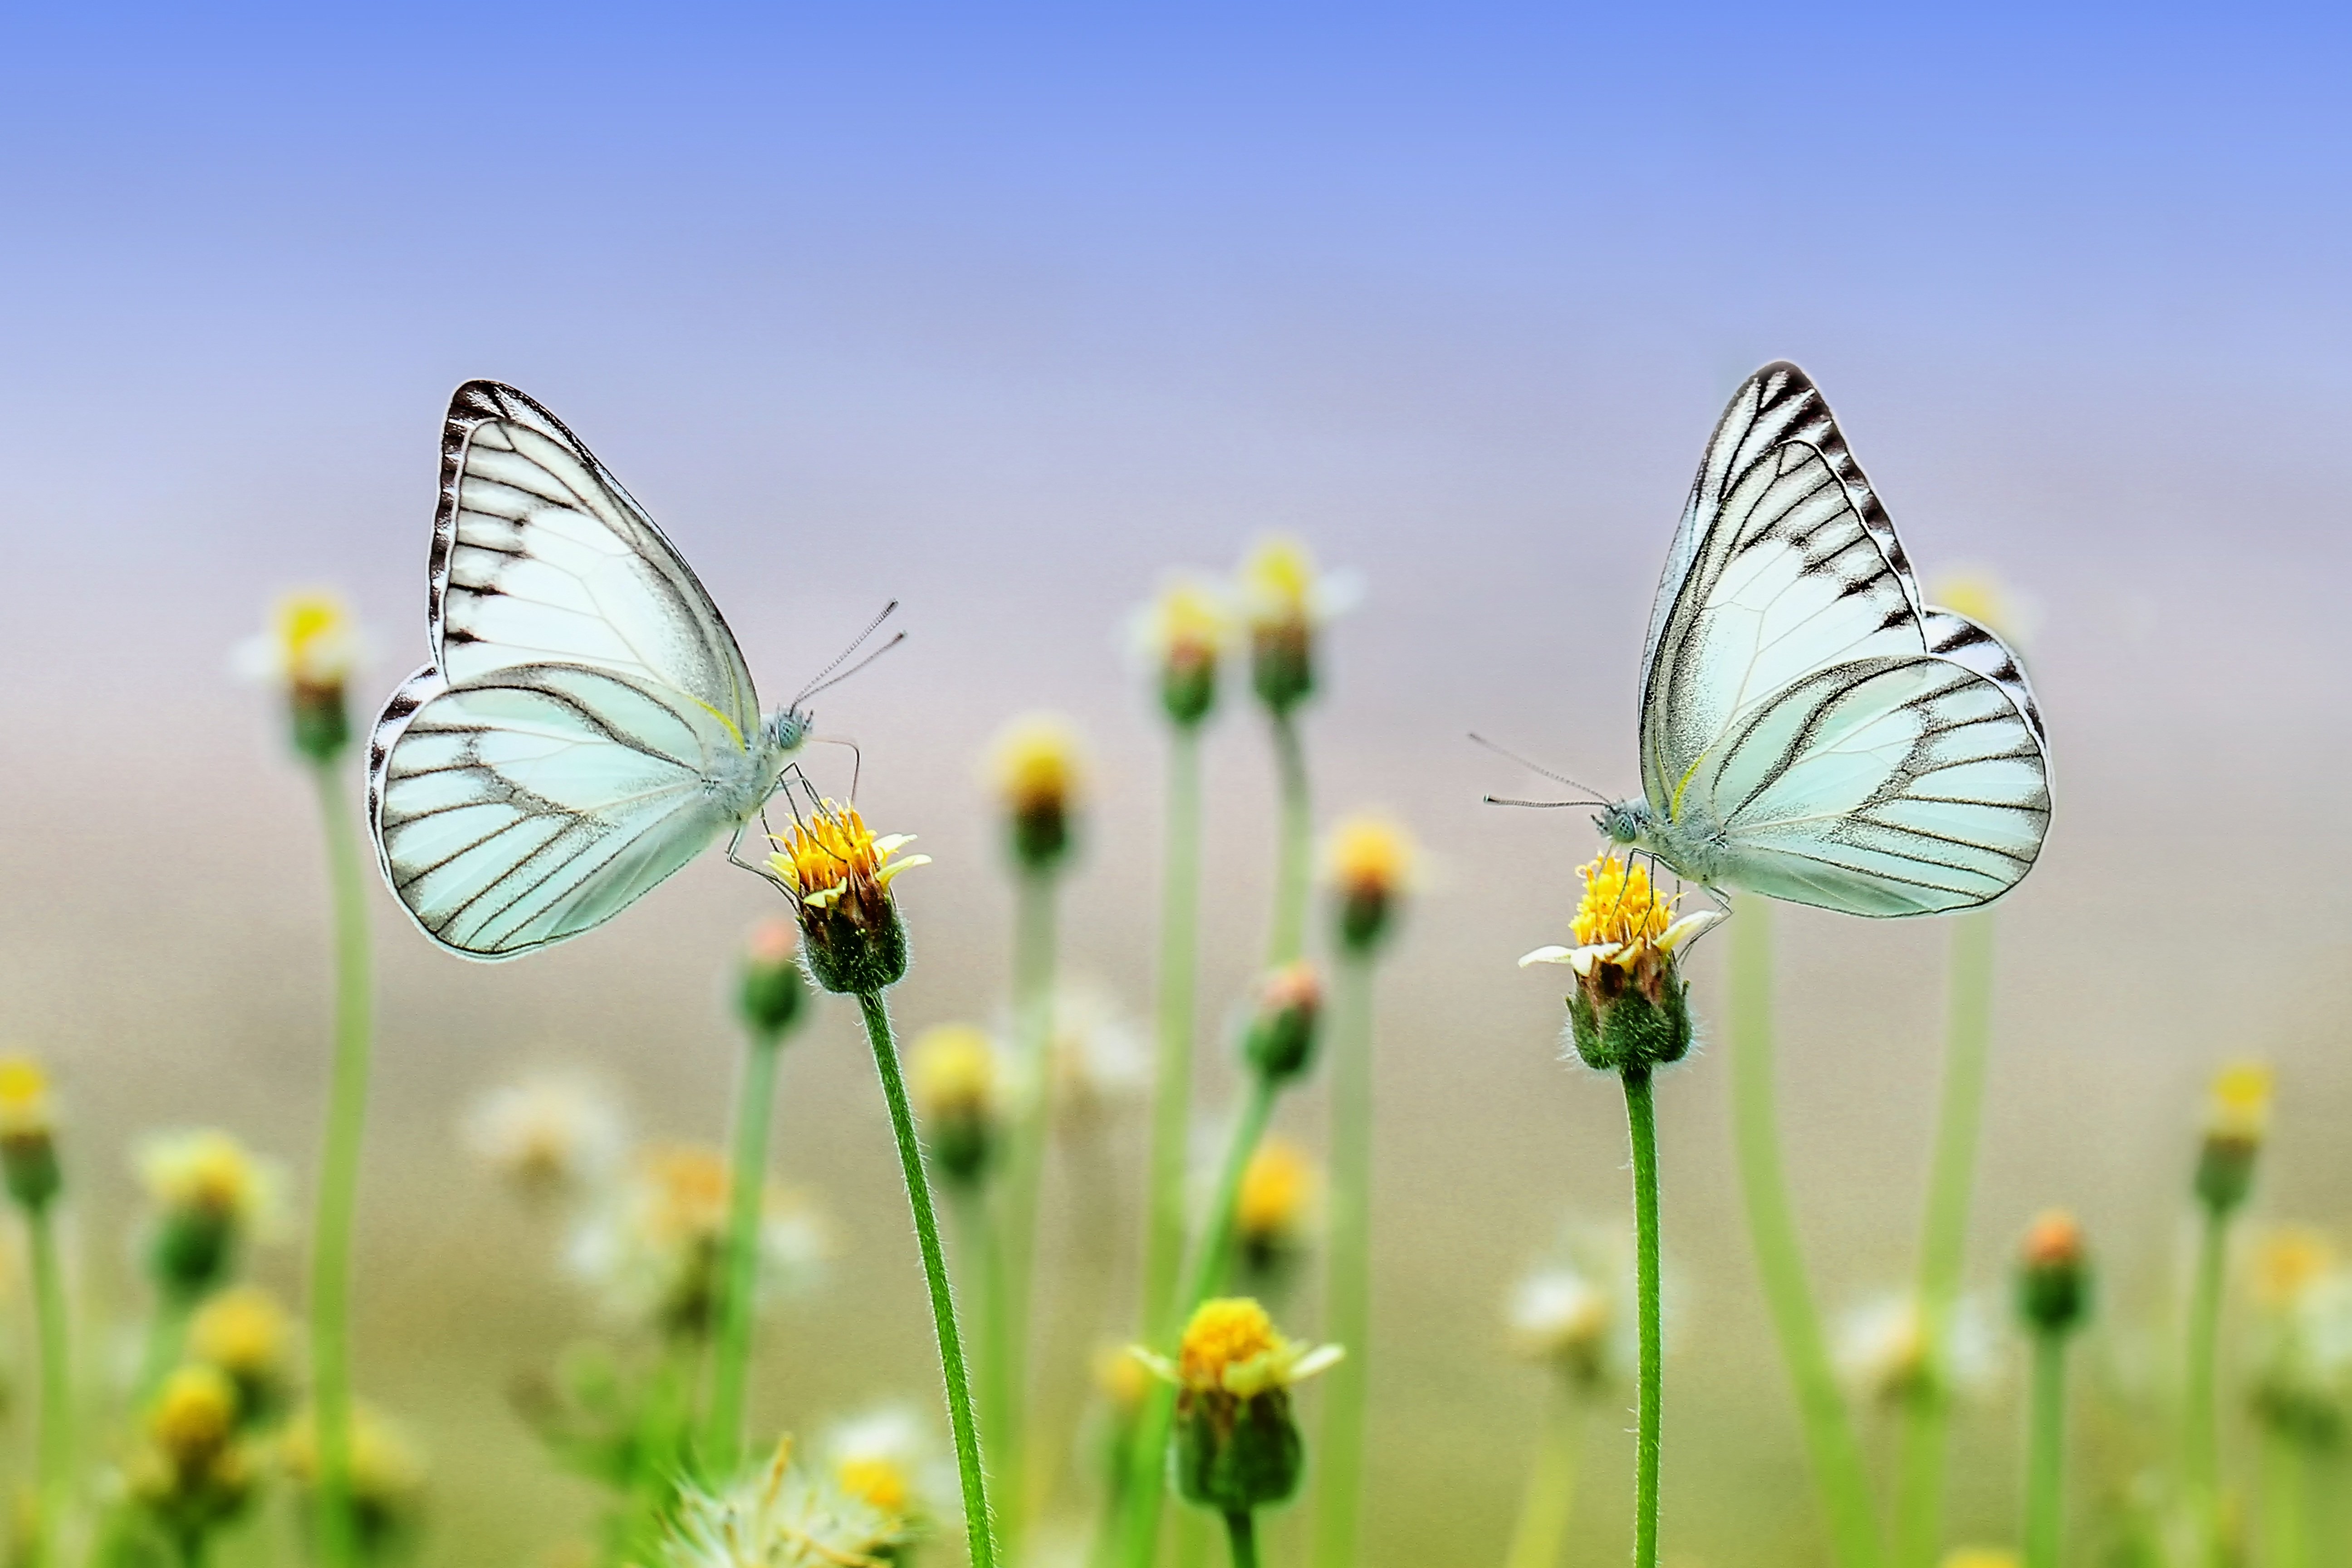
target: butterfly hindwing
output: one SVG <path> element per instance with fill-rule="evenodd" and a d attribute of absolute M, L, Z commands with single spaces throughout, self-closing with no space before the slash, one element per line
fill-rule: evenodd
<path fill-rule="evenodd" d="M 507 958 L 558 942 L 599 924 L 688 862 L 729 823 L 704 786 L 736 742 L 724 722 L 693 699 L 613 671 L 567 664 L 502 668 L 452 685 L 428 668 L 397 691 L 379 725 L 371 757 L 371 812 L 383 872 L 395 895 L 429 936 L 471 957 Z"/>

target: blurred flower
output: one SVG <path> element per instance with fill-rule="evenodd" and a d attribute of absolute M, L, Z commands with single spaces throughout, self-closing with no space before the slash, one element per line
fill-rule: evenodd
<path fill-rule="evenodd" d="M 1214 707 L 1220 658 L 1234 632 L 1234 615 L 1221 585 L 1197 575 L 1179 574 L 1166 579 L 1158 596 L 1136 616 L 1134 642 L 1159 677 L 1161 705 L 1172 721 L 1185 729 L 1199 724 Z"/>
<path fill-rule="evenodd" d="M 1342 945 L 1351 952 L 1367 953 L 1376 947 L 1390 931 L 1397 901 L 1412 888 L 1417 855 L 1412 837 L 1402 826 L 1384 817 L 1366 814 L 1349 817 L 1334 831 L 1327 851 L 1329 878 L 1339 897 L 1339 929 Z"/>
<path fill-rule="evenodd" d="M 1000 732 L 991 749 L 988 773 L 1004 811 L 1013 858 L 1025 870 L 1035 872 L 1052 869 L 1068 856 L 1074 837 L 1072 820 L 1084 788 L 1085 767 L 1076 733 L 1066 719 L 1041 712 L 1018 718 Z"/>
<path fill-rule="evenodd" d="M 2015 1552 L 2004 1549 L 1979 1547 L 1956 1547 L 1947 1552 L 1941 1561 L 1941 1568 L 2020 1568 L 2020 1560 Z"/>
<path fill-rule="evenodd" d="M 1316 683 L 1316 637 L 1322 626 L 1353 604 L 1352 583 L 1319 574 L 1304 543 L 1285 534 L 1262 537 L 1245 556 L 1237 577 L 1238 596 L 1250 636 L 1255 689 L 1266 708 L 1277 714 L 1285 714 L 1313 692 Z"/>
<path fill-rule="evenodd" d="M 1916 1298 L 1907 1292 L 1887 1292 L 1866 1300 L 1843 1315 L 1836 1339 L 1839 1369 L 1861 1394 L 1876 1403 L 1896 1405 L 1926 1394 L 1931 1372 L 1930 1351 L 1925 1322 Z M 1996 1373 L 1995 1340 L 1981 1304 L 1972 1298 L 1957 1302 L 1945 1331 L 1944 1377 L 1948 1394 L 1972 1395 L 1989 1390 Z"/>
<path fill-rule="evenodd" d="M 1216 1299 L 1202 1303 L 1184 1330 L 1176 1363 L 1139 1350 L 1135 1353 L 1159 1375 L 1178 1384 L 1176 1472 L 1179 1490 L 1191 1502 L 1227 1512 L 1246 1511 L 1286 1500 L 1296 1490 L 1304 1465 L 1303 1443 L 1290 1414 L 1288 1390 L 1336 1363 L 1344 1352 L 1335 1345 L 1310 1349 L 1282 1337 L 1259 1302 L 1246 1299 Z"/>
<path fill-rule="evenodd" d="M 720 1151 L 698 1145 L 657 1146 L 642 1152 L 634 1170 L 583 1224 L 572 1251 L 574 1265 L 606 1292 L 611 1305 L 624 1316 L 651 1321 L 671 1334 L 701 1334 L 709 1329 L 720 1282 L 730 1180 L 728 1162 Z M 762 1300 L 772 1300 L 810 1284 L 831 1247 L 824 1223 L 803 1194 L 772 1185 L 765 1193 L 759 1246 Z"/>
<path fill-rule="evenodd" d="M 811 1476 L 790 1464 L 791 1444 L 784 1441 L 769 1465 L 719 1490 L 689 1483 L 679 1496 L 654 1568 L 877 1568 L 906 1538 L 902 1520 L 843 1489 L 829 1477 Z"/>
<path fill-rule="evenodd" d="M 2273 1227 L 2258 1238 L 2250 1257 L 2250 1274 L 2256 1303 L 2268 1311 L 2290 1310 L 2308 1290 L 2337 1268 L 2340 1258 L 2334 1242 L 2326 1234 L 2310 1226 L 2284 1225 Z"/>
<path fill-rule="evenodd" d="M 1576 947 L 1545 946 L 1521 957 L 1521 967 L 1538 963 L 1567 964 L 1576 975 L 1576 989 L 1568 999 L 1572 1042 L 1580 1059 L 1598 1070 L 1645 1068 L 1678 1060 L 1687 1052 L 1694 1032 L 1675 954 L 1679 947 L 1723 917 L 1713 910 L 1675 917 L 1677 898 L 1660 897 L 1643 863 L 1606 851 L 1578 872 L 1585 886 L 1571 927 Z"/>
<path fill-rule="evenodd" d="M 1235 1203 L 1235 1240 L 1244 1267 L 1255 1274 L 1273 1274 L 1303 1249 L 1321 1186 L 1320 1172 L 1300 1146 L 1276 1135 L 1263 1138 L 1245 1168 Z"/>
<path fill-rule="evenodd" d="M 2251 1192 L 2256 1159 L 2267 1132 L 2274 1077 L 2267 1063 L 2242 1061 L 2223 1066 L 2212 1079 L 2204 1136 L 2194 1185 L 2198 1196 L 2210 1209 L 2225 1214 L 2241 1205 Z"/>
<path fill-rule="evenodd" d="M 239 1510 L 252 1491 L 252 1467 L 237 1438 L 238 1390 L 223 1373 L 206 1365 L 180 1367 L 167 1377 L 144 1418 L 143 1443 L 126 1468 L 129 1493 L 176 1538 L 194 1538 Z"/>
<path fill-rule="evenodd" d="M 2017 1281 L 2019 1311 L 2031 1331 L 2059 1334 L 2078 1327 L 2090 1308 L 2091 1277 L 2085 1240 L 2080 1224 L 2065 1211 L 2051 1210 L 2039 1216 L 2027 1231 L 2020 1249 Z"/>
<path fill-rule="evenodd" d="M 427 1472 L 423 1455 L 403 1429 L 364 1402 L 352 1410 L 349 1481 L 353 1521 L 363 1556 L 375 1555 L 408 1531 L 421 1513 Z M 279 1445 L 288 1474 L 305 1489 L 317 1487 L 319 1462 L 315 1414 L 306 1411 L 291 1423 Z"/>
<path fill-rule="evenodd" d="M 839 806 L 829 799 L 821 801 L 809 820 L 799 821 L 774 840 L 772 869 L 793 900 L 802 930 L 810 973 L 826 990 L 840 994 L 867 994 L 884 989 L 903 976 L 908 963 L 905 931 L 890 892 L 891 882 L 903 871 L 929 862 L 927 855 L 895 858 L 912 836 L 874 837 L 854 806 Z"/>
<path fill-rule="evenodd" d="M 352 738 L 345 704 L 345 684 L 362 657 L 363 640 L 345 599 L 331 591 L 307 590 L 282 595 L 273 608 L 266 631 L 239 644 L 232 656 L 235 668 L 246 679 L 280 689 L 287 700 L 296 750 L 314 761 L 326 762 L 340 754 Z"/>
<path fill-rule="evenodd" d="M 292 1326 L 286 1310 L 270 1292 L 256 1285 L 238 1285 L 217 1292 L 205 1300 L 190 1322 L 186 1349 L 193 1361 L 217 1369 L 236 1384 L 241 1415 L 249 1417 L 268 1413 L 281 1403 L 289 1384 Z"/>
<path fill-rule="evenodd" d="M 1981 568 L 1959 568 L 1938 574 L 1927 584 L 1927 598 L 1933 605 L 1955 612 L 1992 632 L 2014 651 L 2032 636 L 2040 619 L 2034 605 L 2015 593 L 2011 585 L 1996 574 Z"/>
<path fill-rule="evenodd" d="M 1005 1114 L 1004 1064 L 997 1041 L 983 1029 L 969 1024 L 946 1024 L 929 1028 L 916 1037 L 907 1058 L 908 1089 L 919 1120 L 927 1156 L 942 1179 L 966 1187 L 979 1182 L 985 1174 L 1002 1136 Z"/>
<path fill-rule="evenodd" d="M 1304 1073 L 1312 1061 L 1322 1006 L 1322 983 L 1312 963 L 1301 959 L 1268 973 L 1260 982 L 1255 1012 L 1244 1038 L 1244 1057 L 1255 1072 L 1270 1080 L 1284 1080 Z"/>
<path fill-rule="evenodd" d="M 2317 1450 L 2334 1449 L 2352 1429 L 2352 1268 L 2345 1268 L 2326 1237 L 2302 1227 L 2283 1227 L 2258 1243 L 2253 1260 L 2256 1300 L 2262 1310 L 2252 1405 L 2256 1416 L 2279 1436 Z"/>
<path fill-rule="evenodd" d="M 55 1149 L 55 1110 L 47 1074 L 38 1063 L 26 1057 L 0 1058 L 0 1169 L 13 1199 L 28 1211 L 43 1208 L 57 1194 L 62 1182 Z"/>
<path fill-rule="evenodd" d="M 1637 1355 L 1635 1273 L 1630 1235 L 1620 1228 L 1579 1224 L 1566 1226 L 1551 1257 L 1517 1280 L 1507 1305 L 1507 1320 L 1516 1349 L 1532 1361 L 1558 1368 L 1580 1394 L 1631 1378 Z"/>
<path fill-rule="evenodd" d="M 464 1118 L 464 1139 L 468 1151 L 528 1200 L 580 1193 L 598 1184 L 614 1169 L 625 1150 L 626 1136 L 620 1110 L 608 1094 L 584 1079 L 548 1075 L 490 1089 L 475 1100 Z"/>
<path fill-rule="evenodd" d="M 1099 1345 L 1091 1362 L 1095 1384 L 1122 1425 L 1139 1411 L 1151 1385 L 1153 1369 L 1139 1357 L 1132 1344 Z"/>
<path fill-rule="evenodd" d="M 911 1526 L 937 1521 L 958 1512 L 957 1479 L 951 1459 L 942 1454 L 931 1429 L 911 1407 L 889 1404 L 836 1424 L 826 1433 L 819 1449 L 831 1468 L 835 1482 L 845 1493 L 864 1500 L 880 1512 Z"/>
<path fill-rule="evenodd" d="M 137 1151 L 136 1165 L 155 1212 L 148 1252 L 149 1266 L 160 1290 L 190 1300 L 216 1286 L 233 1266 L 238 1247 L 252 1236 L 272 1234 L 283 1217 L 284 1173 L 281 1166 L 253 1155 L 238 1140 L 215 1128 L 157 1134 L 143 1141 Z"/>
<path fill-rule="evenodd" d="M 1150 1086 L 1150 1056 L 1140 1034 L 1109 992 L 1097 986 L 1074 982 L 1056 988 L 1052 1000 L 1046 1046 L 1057 1114 L 1082 1121 L 1145 1097 Z"/>

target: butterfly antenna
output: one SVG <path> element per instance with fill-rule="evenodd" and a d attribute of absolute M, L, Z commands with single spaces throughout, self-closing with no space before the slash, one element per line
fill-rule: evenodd
<path fill-rule="evenodd" d="M 1590 795 L 1598 795 L 1601 792 L 1591 786 L 1549 768 L 1475 732 L 1471 732 L 1467 738 L 1473 742 L 1547 778 Z M 1591 804 L 1608 805 L 1607 801 L 1595 801 Z"/>
<path fill-rule="evenodd" d="M 890 600 L 838 656 L 816 674 L 790 705 L 796 710 L 811 698 L 827 688 L 833 681 L 829 679 L 887 620 L 898 609 L 899 601 Z M 852 674 L 863 667 L 868 658 L 848 672 Z M 903 633 L 885 648 L 903 639 Z"/>
<path fill-rule="evenodd" d="M 821 677 L 795 698 L 793 705 L 796 710 L 814 697 L 852 678 L 884 655 L 907 640 L 907 633 L 901 631 L 853 665 L 828 679 Z"/>
<path fill-rule="evenodd" d="M 1507 806 L 1538 808 L 1554 808 L 1585 806 L 1606 807 L 1610 803 L 1596 799 L 1581 800 L 1538 800 L 1486 795 L 1481 797 L 1484 804 Z"/>

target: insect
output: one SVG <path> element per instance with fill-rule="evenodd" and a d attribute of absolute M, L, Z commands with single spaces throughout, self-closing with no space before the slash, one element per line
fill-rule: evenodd
<path fill-rule="evenodd" d="M 1654 600 L 1642 676 L 1640 798 L 1608 804 L 1594 823 L 1614 843 L 1647 852 L 1689 880 L 1859 915 L 1887 917 L 1955 910 L 1990 902 L 2020 882 L 2038 857 L 2051 816 L 2050 772 L 2043 719 L 2016 656 L 1989 629 L 1956 613 L 1925 605 L 1895 531 L 1814 384 L 1795 364 L 1772 363 L 1737 391 L 1707 445 Z"/>
<path fill-rule="evenodd" d="M 847 653 L 792 701 L 763 715 L 739 644 L 698 578 L 647 514 L 565 426 L 535 400 L 499 382 L 469 381 L 454 394 L 443 429 L 439 500 L 430 563 L 429 662 L 394 691 L 373 730 L 370 752 L 369 818 L 386 882 L 420 928 L 440 945 L 468 958 L 502 961 L 593 930 L 682 868 L 726 831 L 730 858 L 811 734 L 808 702 Z"/>

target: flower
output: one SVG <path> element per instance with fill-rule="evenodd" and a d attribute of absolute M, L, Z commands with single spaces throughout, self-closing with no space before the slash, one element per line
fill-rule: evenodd
<path fill-rule="evenodd" d="M 1585 886 L 1571 927 L 1576 947 L 1549 946 L 1530 952 L 1518 960 L 1521 967 L 1538 963 L 1564 963 L 1576 974 L 1576 988 L 1568 1000 L 1572 1044 L 1586 1065 L 1601 1070 L 1643 1070 L 1678 1059 L 1688 1051 L 1694 1031 L 1675 956 L 1678 949 L 1722 918 L 1717 910 L 1675 916 L 1679 895 L 1663 899 L 1654 885 L 1647 866 L 1606 850 L 1578 872 Z"/>
<path fill-rule="evenodd" d="M 2291 1289 L 2265 1300 L 2252 1401 L 2254 1414 L 2277 1435 L 2317 1451 L 2337 1448 L 2352 1426 L 2352 1271 L 2329 1259 L 2326 1268 L 2310 1268 L 2317 1254 L 2304 1245 L 2294 1245 L 2298 1257 L 2278 1274 L 2294 1277 Z"/>
<path fill-rule="evenodd" d="M 1916 1297 L 1906 1292 L 1888 1292 L 1870 1299 L 1845 1314 L 1837 1335 L 1837 1357 L 1842 1372 L 1864 1395 L 1880 1404 L 1900 1405 L 1927 1395 L 1936 1373 L 1927 1326 Z M 1942 1375 L 1950 1393 L 1976 1393 L 1990 1385 L 1994 1374 L 1993 1337 L 1979 1303 L 1969 1299 L 1958 1303 L 1946 1326 Z"/>
<path fill-rule="evenodd" d="M 1238 574 L 1237 595 L 1250 635 L 1254 685 L 1263 703 L 1277 716 L 1286 714 L 1313 692 L 1315 686 L 1315 637 L 1322 625 L 1342 610 L 1354 595 L 1341 583 L 1319 574 L 1305 544 L 1285 534 L 1260 538 L 1244 558 Z"/>
<path fill-rule="evenodd" d="M 719 1490 L 690 1483 L 684 1487 L 656 1559 L 656 1568 L 882 1568 L 907 1537 L 902 1519 L 841 1488 L 833 1478 L 806 1473 L 791 1465 L 791 1442 L 786 1439 L 767 1466 Z"/>
<path fill-rule="evenodd" d="M 930 1429 L 910 1407 L 889 1404 L 838 1423 L 829 1429 L 819 1446 L 841 1490 L 894 1519 L 911 1524 L 939 1518 L 945 1501 L 951 1512 L 956 1482 L 952 1466 L 942 1462 Z"/>
<path fill-rule="evenodd" d="M 803 938 L 805 957 L 811 975 L 828 992 L 862 994 L 877 992 L 902 978 L 908 963 L 906 934 L 891 895 L 891 884 L 901 872 L 929 862 L 929 856 L 897 857 L 912 836 L 874 837 L 854 806 L 842 806 L 824 798 L 811 816 L 772 840 L 772 873 L 793 900 Z"/>
<path fill-rule="evenodd" d="M 38 1211 L 53 1199 L 62 1184 L 55 1148 L 55 1111 L 48 1077 L 42 1067 L 28 1057 L 0 1058 L 0 1169 L 13 1199 L 28 1211 Z"/>
<path fill-rule="evenodd" d="M 161 1289 L 191 1300 L 219 1282 L 233 1263 L 239 1243 L 257 1231 L 271 1228 L 280 1216 L 284 1178 L 276 1163 L 258 1159 L 226 1131 L 209 1129 L 157 1135 L 143 1142 L 136 1163 L 156 1213 L 148 1261 Z"/>
<path fill-rule="evenodd" d="M 142 1447 L 128 1467 L 127 1484 L 131 1496 L 178 1536 L 195 1536 L 239 1510 L 251 1493 L 252 1468 L 236 1438 L 240 1399 L 236 1387 L 223 1373 L 208 1365 L 189 1365 L 170 1373 L 146 1413 Z"/>
<path fill-rule="evenodd" d="M 1150 1055 L 1136 1027 L 1109 992 L 1097 985 L 1075 982 L 1056 987 L 1051 1001 L 1045 1051 L 1057 1114 L 1082 1123 L 1118 1104 L 1141 1099 L 1150 1087 Z"/>
<path fill-rule="evenodd" d="M 352 1519 L 363 1558 L 373 1556 L 406 1531 L 418 1515 L 427 1475 L 424 1456 L 403 1428 L 364 1402 L 353 1407 L 351 1426 L 349 1484 Z M 315 1413 L 305 1411 L 291 1422 L 279 1445 L 287 1472 L 304 1489 L 315 1488 L 320 1471 Z"/>
<path fill-rule="evenodd" d="M 240 1285 L 218 1291 L 207 1299 L 189 1323 L 187 1351 L 193 1361 L 218 1369 L 238 1387 L 240 1415 L 249 1416 L 275 1407 L 286 1389 L 292 1325 L 284 1308 L 270 1292 L 256 1285 Z"/>
<path fill-rule="evenodd" d="M 1322 985 L 1317 971 L 1310 962 L 1300 960 L 1270 972 L 1260 984 L 1256 1012 L 1244 1038 L 1244 1056 L 1253 1070 L 1269 1081 L 1280 1081 L 1304 1073 L 1312 1061 L 1322 1005 Z"/>
<path fill-rule="evenodd" d="M 294 745 L 304 755 L 321 763 L 340 755 L 352 739 L 345 701 L 345 686 L 362 656 L 363 639 L 345 599 L 331 591 L 313 589 L 283 595 L 273 607 L 267 630 L 239 645 L 232 661 L 245 678 L 280 688 L 288 700 Z"/>
<path fill-rule="evenodd" d="M 2038 1216 L 2027 1232 L 2021 1247 L 2017 1289 L 2020 1314 L 2032 1331 L 2061 1334 L 2079 1326 L 2090 1309 L 2091 1278 L 2082 1226 L 2069 1213 L 2053 1210 Z"/>
<path fill-rule="evenodd" d="M 2267 1063 L 2242 1061 L 2223 1066 L 2211 1080 L 2205 1131 L 2195 1183 L 2197 1194 L 2214 1213 L 2225 1214 L 2240 1205 L 2251 1193 L 2256 1158 L 2267 1132 L 2274 1075 Z"/>
<path fill-rule="evenodd" d="M 628 1177 L 585 1222 L 572 1246 L 572 1265 L 604 1288 L 613 1307 L 624 1316 L 649 1320 L 669 1333 L 693 1335 L 708 1331 L 717 1307 L 732 1181 L 725 1155 L 702 1145 L 667 1145 L 645 1150 Z M 771 1185 L 764 1191 L 759 1244 L 763 1300 L 803 1287 L 814 1278 L 830 1247 L 827 1227 L 806 1197 L 787 1188 Z"/>
<path fill-rule="evenodd" d="M 2256 1302 L 2269 1311 L 2291 1310 L 2311 1288 L 2324 1279 L 2339 1266 L 2338 1253 L 2331 1238 L 2315 1228 L 2299 1226 L 2279 1226 L 2261 1237 L 2252 1250 L 2250 1269 Z"/>
<path fill-rule="evenodd" d="M 1941 1561 L 1940 1568 L 2020 1568 L 2020 1560 L 2015 1552 L 2003 1549 L 1981 1547 L 1955 1547 L 1947 1552 Z"/>
<path fill-rule="evenodd" d="M 1612 1352 L 1622 1316 L 1607 1290 L 1572 1266 L 1552 1266 L 1525 1276 L 1514 1289 L 1508 1307 L 1508 1322 L 1519 1348 L 1532 1359 L 1560 1366 L 1580 1388 L 1599 1384 L 1611 1370 Z"/>
<path fill-rule="evenodd" d="M 919 1117 L 927 1154 L 944 1179 L 967 1185 L 980 1181 L 996 1150 L 1005 1115 L 1003 1053 L 994 1038 L 975 1025 L 951 1024 L 932 1026 L 917 1037 L 908 1054 L 908 1086 Z"/>
<path fill-rule="evenodd" d="M 1270 1273 L 1286 1263 L 1301 1247 L 1321 1185 L 1320 1173 L 1303 1148 L 1285 1139 L 1269 1136 L 1261 1142 L 1245 1168 L 1235 1201 L 1235 1239 L 1244 1265 L 1255 1273 Z"/>
<path fill-rule="evenodd" d="M 1219 584 L 1193 574 L 1169 576 L 1157 597 L 1136 616 L 1134 642 L 1159 674 L 1161 707 L 1179 728 L 1189 729 L 1201 724 L 1214 706 L 1220 658 L 1232 635 L 1234 617 L 1227 597 Z"/>
<path fill-rule="evenodd" d="M 1990 631 L 2014 649 L 2018 643 L 2030 637 L 2037 618 L 2032 605 L 2021 598 L 2006 582 L 1990 571 L 1979 568 L 1965 568 L 1940 573 L 1927 583 L 1927 597 L 1933 605 L 1958 613 Z"/>
<path fill-rule="evenodd" d="M 804 1014 L 806 984 L 796 960 L 798 935 L 796 926 L 789 920 L 772 917 L 755 925 L 745 943 L 738 991 L 738 1010 L 755 1037 L 765 1043 L 778 1042 Z"/>
<path fill-rule="evenodd" d="M 1304 1464 L 1303 1442 L 1289 1412 L 1288 1389 L 1336 1363 L 1344 1353 L 1339 1346 L 1307 1347 L 1282 1337 L 1259 1302 L 1247 1299 L 1212 1299 L 1196 1309 L 1182 1335 L 1175 1363 L 1139 1350 L 1136 1353 L 1155 1373 L 1178 1384 L 1176 1468 L 1179 1490 L 1191 1501 L 1227 1512 L 1245 1511 L 1286 1500 L 1296 1490 Z"/>
<path fill-rule="evenodd" d="M 1014 860 L 1024 871 L 1049 871 L 1066 858 L 1073 846 L 1073 816 L 1084 788 L 1086 767 L 1075 728 L 1058 714 L 1034 713 L 1015 720 L 1001 731 L 990 749 L 988 773 L 1004 811 Z"/>
<path fill-rule="evenodd" d="M 470 1152 L 528 1200 L 584 1191 L 598 1183 L 619 1163 L 627 1140 L 621 1115 L 610 1096 L 586 1079 L 549 1075 L 499 1087 L 478 1098 L 464 1120 L 464 1141 Z"/>
<path fill-rule="evenodd" d="M 1339 929 L 1341 944 L 1358 955 L 1372 952 L 1390 930 L 1396 900 L 1412 886 L 1417 852 L 1410 835 L 1398 824 L 1376 815 L 1363 814 L 1348 818 L 1335 830 L 1326 852 L 1329 877 L 1339 897 Z"/>
<path fill-rule="evenodd" d="M 1119 1420 L 1124 1423 L 1140 1411 L 1153 1380 L 1154 1369 L 1131 1344 L 1098 1345 L 1091 1363 L 1095 1384 Z"/>

